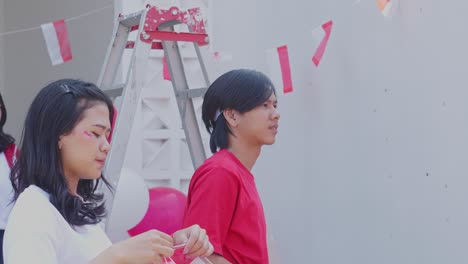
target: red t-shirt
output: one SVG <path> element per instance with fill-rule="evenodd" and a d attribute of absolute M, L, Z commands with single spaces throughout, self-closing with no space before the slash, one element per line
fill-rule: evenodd
<path fill-rule="evenodd" d="M 269 263 L 266 238 L 266 227 L 263 207 L 256 186 L 254 177 L 232 153 L 226 150 L 221 150 L 208 159 L 197 169 L 190 182 L 184 220 L 184 228 L 196 223 L 206 230 L 210 240 L 214 247 L 214 251 L 232 263 L 247 264 L 265 264 Z"/>

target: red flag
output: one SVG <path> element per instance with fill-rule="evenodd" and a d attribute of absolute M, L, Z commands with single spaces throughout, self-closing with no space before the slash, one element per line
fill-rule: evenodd
<path fill-rule="evenodd" d="M 283 45 L 274 49 L 269 49 L 266 51 L 267 55 L 267 64 L 269 68 L 270 77 L 275 86 L 278 87 L 282 85 L 284 93 L 288 93 L 293 91 L 291 72 L 289 59 L 289 55 L 287 45 Z"/>
<path fill-rule="evenodd" d="M 289 59 L 288 50 L 286 45 L 284 45 L 277 48 L 279 59 L 282 77 L 283 83 L 283 91 L 284 93 L 288 93 L 293 91 L 292 81 L 291 74 Z"/>
<path fill-rule="evenodd" d="M 64 20 L 60 20 L 50 23 L 42 24 L 41 27 L 52 64 L 53 65 L 57 65 L 63 63 L 72 59 L 72 55 L 71 51 L 70 42 L 68 38 L 67 29 L 66 25 Z"/>
<path fill-rule="evenodd" d="M 312 59 L 313 63 L 317 66 L 318 66 L 323 56 L 326 49 L 329 38 L 331 33 L 333 23 L 334 22 L 330 20 L 319 28 L 315 30 L 313 34 L 316 39 L 316 41 L 319 41 L 319 44 Z M 318 36 L 321 36 L 321 39 L 317 39 Z"/>
<path fill-rule="evenodd" d="M 392 3 L 391 0 L 377 0 L 377 4 L 380 10 L 384 16 L 388 16 L 390 13 L 392 7 Z"/>

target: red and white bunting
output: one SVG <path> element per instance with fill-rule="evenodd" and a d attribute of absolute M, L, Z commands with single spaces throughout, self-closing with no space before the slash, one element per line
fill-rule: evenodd
<path fill-rule="evenodd" d="M 291 73 L 288 49 L 286 45 L 285 45 L 272 49 L 266 50 L 267 56 L 267 61 L 271 78 L 273 82 L 276 87 L 282 87 L 283 93 L 288 93 L 293 91 L 293 87 Z"/>
<path fill-rule="evenodd" d="M 314 64 L 318 67 L 323 56 L 325 52 L 331 32 L 333 24 L 333 21 L 330 20 L 314 30 L 312 33 L 313 41 L 315 45 L 314 48 L 314 54 L 312 60 Z"/>
<path fill-rule="evenodd" d="M 67 28 L 64 20 L 60 20 L 50 23 L 42 24 L 41 27 L 44 37 L 49 55 L 52 65 L 57 65 L 71 60 L 72 56 L 70 42 L 68 37 Z"/>
<path fill-rule="evenodd" d="M 393 4 L 391 0 L 377 0 L 377 4 L 380 10 L 384 16 L 388 17 L 392 8 Z"/>

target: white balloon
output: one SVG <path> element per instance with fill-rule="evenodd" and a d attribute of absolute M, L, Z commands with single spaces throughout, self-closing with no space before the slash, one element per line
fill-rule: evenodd
<path fill-rule="evenodd" d="M 120 241 L 129 237 L 127 230 L 137 225 L 144 216 L 145 215 L 149 205 L 149 192 L 143 178 L 134 171 L 124 167 L 121 173 L 118 185 L 115 191 L 115 195 L 113 207 L 108 224 L 107 233 L 111 240 L 114 242 Z"/>

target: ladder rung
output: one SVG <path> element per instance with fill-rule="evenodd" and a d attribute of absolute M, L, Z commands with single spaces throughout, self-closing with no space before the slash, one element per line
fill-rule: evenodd
<path fill-rule="evenodd" d="M 178 32 L 156 31 L 146 31 L 141 34 L 141 38 L 143 42 L 148 42 L 156 40 L 177 41 L 194 42 L 199 43 L 197 44 L 201 46 L 209 44 L 208 43 L 208 35 L 206 34 L 192 33 Z"/>
<path fill-rule="evenodd" d="M 190 89 L 182 91 L 180 91 L 176 93 L 176 97 L 180 99 L 184 99 L 200 97 L 204 96 L 208 88 L 197 88 L 195 89 Z"/>
<path fill-rule="evenodd" d="M 119 96 L 122 95 L 125 84 L 119 84 L 110 89 L 103 90 L 104 94 L 105 92 L 109 97 L 114 98 Z"/>
<path fill-rule="evenodd" d="M 131 28 L 137 25 L 139 25 L 143 11 L 139 11 L 139 12 L 134 13 L 120 17 L 119 20 L 120 24 L 121 24 L 129 28 Z"/>
<path fill-rule="evenodd" d="M 162 44 L 161 42 L 152 42 L 151 49 L 163 49 Z M 135 42 L 133 41 L 128 41 L 125 47 L 127 49 L 133 49 L 135 45 Z"/>

